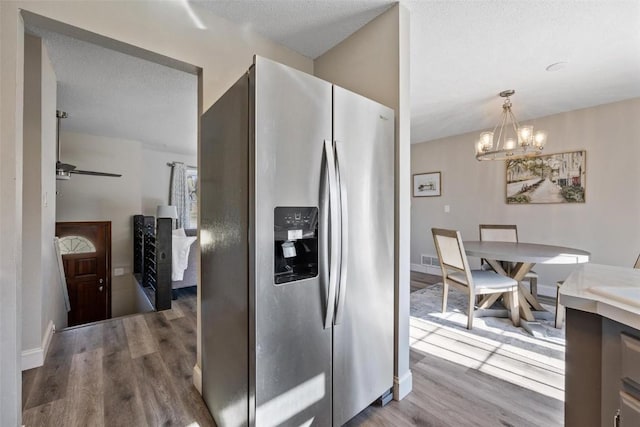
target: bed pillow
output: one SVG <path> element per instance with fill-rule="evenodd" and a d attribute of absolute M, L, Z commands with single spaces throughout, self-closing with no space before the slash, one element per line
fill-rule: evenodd
<path fill-rule="evenodd" d="M 191 244 L 197 239 L 196 237 L 180 236 L 173 236 L 172 241 L 172 281 L 179 281 L 183 280 L 184 272 L 188 266 L 188 261 Z"/>
<path fill-rule="evenodd" d="M 172 230 L 172 236 L 175 236 L 186 237 L 186 234 L 184 228 L 177 228 L 179 229 Z"/>

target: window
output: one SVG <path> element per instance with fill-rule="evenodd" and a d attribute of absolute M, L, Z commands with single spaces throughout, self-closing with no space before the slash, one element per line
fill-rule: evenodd
<path fill-rule="evenodd" d="M 197 196 L 198 176 L 197 169 L 188 168 L 186 172 L 186 191 L 187 219 L 186 217 L 184 228 L 193 229 L 198 227 L 197 221 L 198 213 L 198 200 Z"/>
<path fill-rule="evenodd" d="M 71 235 L 59 238 L 58 242 L 60 249 L 61 255 L 73 254 L 86 253 L 91 253 L 96 252 L 96 248 L 92 242 L 84 237 Z"/>

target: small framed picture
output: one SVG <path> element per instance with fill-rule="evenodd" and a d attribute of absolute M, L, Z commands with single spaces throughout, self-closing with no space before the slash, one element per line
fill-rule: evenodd
<path fill-rule="evenodd" d="M 431 172 L 429 173 L 413 174 L 413 197 L 428 197 L 441 196 L 441 172 Z"/>

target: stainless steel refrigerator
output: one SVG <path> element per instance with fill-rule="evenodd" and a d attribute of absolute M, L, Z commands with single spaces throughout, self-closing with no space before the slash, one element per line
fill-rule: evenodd
<path fill-rule="evenodd" d="M 202 116 L 200 178 L 202 303 L 202 395 L 218 426 L 341 426 L 391 389 L 393 382 L 394 318 L 394 113 L 391 109 L 318 78 L 257 56 L 252 67 Z"/>

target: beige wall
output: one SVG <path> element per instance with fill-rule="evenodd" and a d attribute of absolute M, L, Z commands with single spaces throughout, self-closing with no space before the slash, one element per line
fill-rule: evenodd
<path fill-rule="evenodd" d="M 57 123 L 55 112 L 57 101 L 57 82 L 54 70 L 43 44 L 42 77 L 42 112 L 41 116 L 42 130 L 42 157 L 41 162 L 42 184 L 42 210 L 41 214 L 42 226 L 42 266 L 44 282 L 42 295 L 43 305 L 42 329 L 45 333 L 50 321 L 58 330 L 67 326 L 67 313 L 64 301 L 63 285 L 59 278 L 58 262 L 52 240 L 55 235 L 56 209 L 56 183 L 55 174 Z M 23 312 L 23 318 L 28 316 L 28 311 Z"/>
<path fill-rule="evenodd" d="M 478 238 L 478 223 L 517 223 L 520 240 L 579 248 L 592 252 L 592 262 L 630 267 L 640 252 L 640 232 L 637 225 L 640 214 L 640 169 L 638 162 L 640 155 L 640 102 L 640 98 L 546 117 L 526 122 L 549 132 L 546 154 L 586 149 L 586 204 L 506 205 L 505 200 L 505 162 L 478 162 L 474 156 L 474 145 L 478 132 L 455 136 L 412 146 L 411 155 L 412 173 L 442 171 L 442 197 L 412 198 L 411 223 L 411 263 L 420 263 L 420 253 L 434 256 L 435 251 L 430 231 L 431 227 L 457 228 L 465 239 L 474 240 Z M 540 283 L 553 286 L 555 281 L 566 278 L 572 268 L 568 266 L 538 266 L 534 269 L 541 275 Z M 444 213 L 444 205 L 450 205 L 450 213 Z"/>
<path fill-rule="evenodd" d="M 395 186 L 396 193 L 395 208 L 396 221 L 395 228 L 395 248 L 396 256 L 395 269 L 395 339 L 394 398 L 398 400 L 405 396 L 411 391 L 412 385 L 411 373 L 409 369 L 409 252 L 410 237 L 409 194 L 410 145 L 409 60 L 409 12 L 402 6 L 396 5 L 317 59 L 314 64 L 315 75 L 393 108 L 396 116 L 396 152 L 395 165 L 396 169 Z"/>
<path fill-rule="evenodd" d="M 24 156 L 23 193 L 24 212 L 23 221 L 23 276 L 22 299 L 23 312 L 22 319 L 22 369 L 29 369 L 41 365 L 44 359 L 53 327 L 60 329 L 66 327 L 67 315 L 58 271 L 53 239 L 55 235 L 55 150 L 56 121 L 55 117 L 57 81 L 46 50 L 39 38 L 28 35 L 25 39 L 25 83 L 24 136 L 23 152 Z"/>
<path fill-rule="evenodd" d="M 5 10 L 4 3 L 0 3 L 0 250 L 0 323 L 0 425 L 15 426 L 20 424 L 21 378 L 21 335 L 22 237 L 22 184 L 23 146 L 23 51 L 24 34 L 22 24 L 11 11 Z"/>
<path fill-rule="evenodd" d="M 42 231 L 40 209 L 41 205 L 42 189 L 41 150 L 42 151 L 41 120 L 42 44 L 39 38 L 26 36 L 25 41 L 25 94 L 24 117 L 24 141 L 23 150 L 25 169 L 23 184 L 23 205 L 25 213 L 22 226 L 24 239 L 23 246 L 24 261 L 22 275 L 23 282 L 22 299 L 25 312 L 30 312 L 30 316 L 22 316 L 22 350 L 33 349 L 39 347 L 42 337 L 40 324 L 42 316 L 42 286 L 43 274 L 41 266 Z"/>

